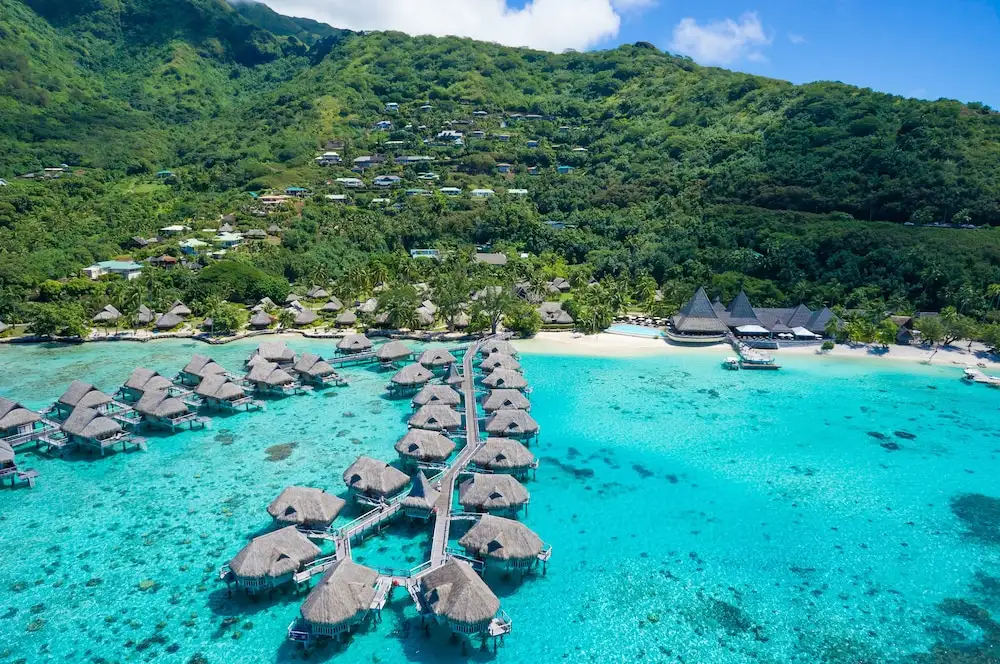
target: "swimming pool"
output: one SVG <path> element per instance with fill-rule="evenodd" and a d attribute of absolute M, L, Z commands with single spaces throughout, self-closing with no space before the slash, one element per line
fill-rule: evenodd
<path fill-rule="evenodd" d="M 656 328 L 649 327 L 631 324 L 619 323 L 611 326 L 605 330 L 607 333 L 654 338 L 664 337 L 662 331 Z"/>

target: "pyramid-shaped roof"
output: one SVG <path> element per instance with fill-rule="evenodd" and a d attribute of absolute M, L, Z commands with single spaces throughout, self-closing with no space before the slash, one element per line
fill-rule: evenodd
<path fill-rule="evenodd" d="M 727 322 L 730 327 L 746 325 L 759 325 L 761 324 L 755 312 L 745 291 L 741 289 L 737 295 L 726 308 L 727 318 Z"/>

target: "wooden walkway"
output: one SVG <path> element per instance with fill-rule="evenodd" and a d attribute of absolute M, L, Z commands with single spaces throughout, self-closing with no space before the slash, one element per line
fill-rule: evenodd
<path fill-rule="evenodd" d="M 349 354 L 331 358 L 326 360 L 334 369 L 350 366 L 355 366 L 371 364 L 379 362 L 379 360 L 376 356 L 376 349 L 359 353 Z M 456 346 L 446 348 L 446 350 L 456 357 L 464 356 L 470 347 L 469 343 Z M 421 353 L 415 352 L 406 358 L 395 360 L 392 364 L 417 361 L 416 359 Z"/>

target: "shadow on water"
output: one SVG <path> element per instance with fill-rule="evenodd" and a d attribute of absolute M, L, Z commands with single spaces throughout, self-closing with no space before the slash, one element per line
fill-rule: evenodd
<path fill-rule="evenodd" d="M 250 595 L 235 587 L 229 589 L 222 587 L 210 593 L 207 600 L 207 605 L 214 616 L 241 618 L 264 612 L 276 607 L 300 603 L 305 600 L 307 593 L 303 592 L 296 592 L 292 583 L 282 587 Z"/>

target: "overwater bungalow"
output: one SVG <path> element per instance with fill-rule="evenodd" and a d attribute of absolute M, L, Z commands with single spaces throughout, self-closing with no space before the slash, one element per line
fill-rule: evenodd
<path fill-rule="evenodd" d="M 18 470 L 15 458 L 15 450 L 9 445 L 0 441 L 0 483 L 7 479 L 11 479 L 11 485 L 13 486 Z"/>
<path fill-rule="evenodd" d="M 97 451 L 103 456 L 106 450 L 120 444 L 123 450 L 129 445 L 144 449 L 145 441 L 124 430 L 120 423 L 102 414 L 95 409 L 84 406 L 78 406 L 70 414 L 60 428 L 65 438 L 51 441 L 50 447 L 76 446 Z"/>
<path fill-rule="evenodd" d="M 244 409 L 249 410 L 260 407 L 259 403 L 247 396 L 242 386 L 234 382 L 225 375 L 216 374 L 205 377 L 194 391 L 195 395 L 202 398 L 204 406 L 209 409 L 226 410 L 237 410 Z"/>
<path fill-rule="evenodd" d="M 407 359 L 413 354 L 413 350 L 400 341 L 391 341 L 377 348 L 375 353 L 376 357 L 383 366 L 390 366 L 401 360 Z"/>
<path fill-rule="evenodd" d="M 315 640 L 342 637 L 364 621 L 374 607 L 377 611 L 382 607 L 375 606 L 379 573 L 373 569 L 357 564 L 350 557 L 333 563 L 310 593 L 300 609 L 300 617 L 288 627 L 288 639 L 308 644 Z"/>
<path fill-rule="evenodd" d="M 291 486 L 284 489 L 267 507 L 267 511 L 277 524 L 284 526 L 292 525 L 309 530 L 327 530 L 346 505 L 346 501 L 321 489 L 308 487 Z"/>
<path fill-rule="evenodd" d="M 416 408 L 428 405 L 437 405 L 453 407 L 457 407 L 461 405 L 463 396 L 449 385 L 426 385 L 422 389 L 412 400 L 412 405 Z"/>
<path fill-rule="evenodd" d="M 335 384 L 343 384 L 342 380 L 333 367 L 319 356 L 311 353 L 303 353 L 290 370 L 304 383 L 316 387 L 323 387 Z"/>
<path fill-rule="evenodd" d="M 53 405 L 53 415 L 60 419 L 67 417 L 76 407 L 81 406 L 91 408 L 102 414 L 107 414 L 111 409 L 114 399 L 90 384 L 79 380 L 74 380 L 65 392 Z"/>
<path fill-rule="evenodd" d="M 510 621 L 501 610 L 499 600 L 496 596 L 467 562 L 452 558 L 442 566 L 420 577 L 418 592 L 422 613 L 433 615 L 439 623 L 449 628 L 453 633 L 469 635 L 496 636 L 510 632 Z"/>
<path fill-rule="evenodd" d="M 499 353 L 493 353 L 481 362 L 480 367 L 485 373 L 489 373 L 495 370 L 500 369 L 515 371 L 521 371 L 521 365 L 514 357 Z"/>
<path fill-rule="evenodd" d="M 343 481 L 350 491 L 352 496 L 359 502 L 372 502 L 381 503 L 402 491 L 410 482 L 410 477 L 396 468 L 384 462 L 365 456 L 360 456 L 343 474 Z"/>
<path fill-rule="evenodd" d="M 135 410 L 141 417 L 143 423 L 156 428 L 163 428 L 174 431 L 186 425 L 192 429 L 199 423 L 203 428 L 207 423 L 207 419 L 198 417 L 185 402 L 178 398 L 170 395 L 168 390 L 146 390 L 135 406 Z"/>
<path fill-rule="evenodd" d="M 482 382 L 484 386 L 490 389 L 505 389 L 524 390 L 528 387 L 528 383 L 519 372 L 507 369 L 496 369 L 483 378 Z"/>
<path fill-rule="evenodd" d="M 0 397 L 0 443 L 4 443 L 12 448 L 37 440 L 53 429 L 53 426 L 38 413 L 26 408 L 19 403 Z"/>
<path fill-rule="evenodd" d="M 305 566 L 318 558 L 321 553 L 320 549 L 294 526 L 290 526 L 253 538 L 220 572 L 220 578 L 229 585 L 233 584 L 251 594 L 264 590 L 269 590 L 291 582 L 295 573 L 303 570 Z"/>
<path fill-rule="evenodd" d="M 490 562 L 496 562 L 504 569 L 528 570 L 536 566 L 540 561 L 544 563 L 550 558 L 551 548 L 544 543 L 539 536 L 521 522 L 492 515 L 486 514 L 458 541 L 469 557 L 479 559 L 486 565 Z"/>
<path fill-rule="evenodd" d="M 449 406 L 433 405 L 427 405 L 420 408 L 409 418 L 408 423 L 409 427 L 433 431 L 455 431 L 462 428 L 462 415 Z"/>
<path fill-rule="evenodd" d="M 392 392 L 397 393 L 402 392 L 411 391 L 426 385 L 434 376 L 430 370 L 419 364 L 411 364 L 404 367 L 395 374 L 391 379 L 388 388 Z"/>
<path fill-rule="evenodd" d="M 418 362 L 425 367 L 433 369 L 444 368 L 456 364 L 457 360 L 446 348 L 436 348 L 424 351 L 419 357 Z"/>
<path fill-rule="evenodd" d="M 484 410 L 488 413 L 492 413 L 499 410 L 521 410 L 530 411 L 531 407 L 530 402 L 522 392 L 514 389 L 494 389 L 489 392 L 482 401 Z"/>
<path fill-rule="evenodd" d="M 282 341 L 264 341 L 249 356 L 247 362 L 248 367 L 257 358 L 273 363 L 284 369 L 291 367 L 295 363 L 296 357 L 296 353 Z"/>
<path fill-rule="evenodd" d="M 492 436 L 504 436 L 528 441 L 537 436 L 539 429 L 537 422 L 525 410 L 496 410 L 486 419 L 485 431 Z"/>
<path fill-rule="evenodd" d="M 440 492 L 431 483 L 422 471 L 418 471 L 413 478 L 410 491 L 406 498 L 401 502 L 404 515 L 413 518 L 428 520 L 434 512 L 436 504 L 440 496 Z"/>
<path fill-rule="evenodd" d="M 464 383 L 464 379 L 460 373 L 457 364 L 450 365 L 444 379 L 444 383 L 449 386 L 455 389 L 460 389 Z"/>
<path fill-rule="evenodd" d="M 497 353 L 513 357 L 517 357 L 517 352 L 513 345 L 510 342 L 501 340 L 482 345 L 479 352 L 484 358 Z"/>
<path fill-rule="evenodd" d="M 185 386 L 198 386 L 207 376 L 221 376 L 225 377 L 227 373 L 223 367 L 207 356 L 199 354 L 195 354 L 186 366 L 181 370 L 176 379 L 176 381 Z"/>
<path fill-rule="evenodd" d="M 135 402 L 141 399 L 144 393 L 150 391 L 171 391 L 174 387 L 174 383 L 169 379 L 150 369 L 140 367 L 135 369 L 128 380 L 119 391 L 120 398 L 127 402 Z"/>
<path fill-rule="evenodd" d="M 405 467 L 412 467 L 424 463 L 436 464 L 443 463 L 452 453 L 456 447 L 455 442 L 438 431 L 414 428 L 409 430 L 395 445 L 395 449 L 400 456 Z"/>
<path fill-rule="evenodd" d="M 530 498 L 529 492 L 514 476 L 507 474 L 476 474 L 459 485 L 459 502 L 466 511 L 473 512 L 485 512 L 504 515 L 515 516 L 522 508 L 526 508 Z"/>
<path fill-rule="evenodd" d="M 339 353 L 346 354 L 356 354 L 371 351 L 373 347 L 373 343 L 364 334 L 351 334 L 344 337 L 338 344 L 337 348 Z"/>
<path fill-rule="evenodd" d="M 295 393 L 299 387 L 292 375 L 273 362 L 263 361 L 256 361 L 246 375 L 246 382 L 253 386 L 254 390 L 260 394 L 281 395 L 289 395 Z"/>
<path fill-rule="evenodd" d="M 504 438 L 488 438 L 482 446 L 476 450 L 469 462 L 478 469 L 495 473 L 511 474 L 522 479 L 538 468 L 538 460 L 522 443 L 514 439 Z"/>

